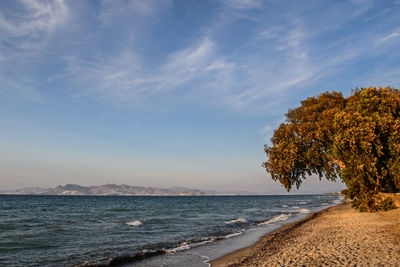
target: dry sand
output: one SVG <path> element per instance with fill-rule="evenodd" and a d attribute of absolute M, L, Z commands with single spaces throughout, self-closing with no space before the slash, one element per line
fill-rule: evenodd
<path fill-rule="evenodd" d="M 393 210 L 388 212 L 368 213 L 361 213 L 351 209 L 349 202 L 338 205 L 310 215 L 301 221 L 289 224 L 265 236 L 255 245 L 232 253 L 211 262 L 212 267 L 227 266 L 400 266 L 400 209 Z"/>

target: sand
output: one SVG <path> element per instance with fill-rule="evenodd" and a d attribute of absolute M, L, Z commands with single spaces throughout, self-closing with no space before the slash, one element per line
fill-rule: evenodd
<path fill-rule="evenodd" d="M 301 221 L 289 224 L 265 236 L 253 246 L 231 253 L 211 262 L 212 267 L 227 266 L 400 266 L 400 209 L 385 212 L 371 213 L 360 213 L 351 208 L 349 202 L 338 205 L 310 215 Z"/>

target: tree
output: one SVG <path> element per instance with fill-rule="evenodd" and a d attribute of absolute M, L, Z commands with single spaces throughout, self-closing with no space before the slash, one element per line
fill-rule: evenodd
<path fill-rule="evenodd" d="M 271 139 L 272 147 L 264 146 L 268 159 L 263 165 L 270 174 L 273 180 L 278 181 L 289 191 L 294 186 L 299 187 L 304 179 L 313 174 L 317 174 L 320 179 L 324 177 L 334 181 L 339 178 L 348 186 L 344 193 L 353 200 L 353 206 L 361 210 L 372 211 L 382 209 L 388 202 L 382 203 L 378 197 L 379 192 L 400 192 L 400 93 L 398 89 L 369 87 L 354 90 L 351 96 L 346 98 L 337 92 L 326 92 L 316 97 L 312 97 L 302 101 L 300 107 L 290 110 L 286 115 L 286 122 L 281 124 L 275 131 Z"/>

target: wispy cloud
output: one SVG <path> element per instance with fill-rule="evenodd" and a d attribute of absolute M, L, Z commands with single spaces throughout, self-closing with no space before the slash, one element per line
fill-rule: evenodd
<path fill-rule="evenodd" d="M 38 80 L 32 74 L 35 70 L 35 60 L 39 59 L 46 52 L 53 34 L 62 26 L 67 22 L 69 15 L 69 8 L 63 0 L 47 1 L 25 0 L 5 2 L 1 4 L 12 4 L 13 8 L 0 8 L 0 91 L 19 96 L 37 102 L 43 102 L 47 98 L 41 90 Z"/>
<path fill-rule="evenodd" d="M 384 42 L 390 39 L 398 38 L 400 37 L 400 33 L 396 32 L 393 32 L 379 39 L 380 42 Z"/>
<path fill-rule="evenodd" d="M 74 50 L 69 48 L 66 54 L 62 51 L 55 51 L 52 55 L 62 63 L 44 79 L 48 85 L 62 84 L 71 87 L 74 97 L 83 97 L 114 105 L 124 104 L 134 109 L 183 103 L 193 103 L 244 112 L 253 113 L 271 112 L 281 113 L 286 100 L 295 92 L 306 91 L 308 87 L 326 86 L 319 90 L 337 89 L 338 81 L 329 80 L 367 58 L 385 55 L 396 45 L 400 38 L 394 15 L 388 11 L 378 19 L 371 18 L 371 11 L 376 6 L 374 2 L 355 1 L 332 5 L 328 8 L 316 1 L 311 4 L 297 6 L 257 0 L 235 0 L 219 2 L 216 9 L 216 15 L 202 20 L 188 15 L 184 6 L 179 11 L 179 21 L 175 16 L 173 24 L 170 17 L 176 15 L 173 11 L 174 5 L 172 1 L 153 0 L 149 1 L 117 1 L 103 0 L 98 7 L 97 19 L 103 23 L 94 27 L 93 34 L 86 36 L 86 42 Z M 52 34 L 65 25 L 71 12 L 64 1 L 44 2 L 27 0 L 19 2 L 18 14 L 26 14 L 25 19 L 17 19 L 14 15 L 0 11 L 0 30 L 6 34 L 2 36 L 0 62 L 6 62 L 22 50 L 36 55 L 45 48 Z M 20 59 L 17 66 L 10 63 L 13 68 L 21 74 L 25 60 Z M 355 30 L 351 30 L 355 22 L 362 24 L 366 18 L 370 19 L 366 25 Z M 7 80 L 8 71 L 3 70 L 2 80 Z M 78 35 L 84 33 L 81 26 L 77 27 Z M 182 34 L 174 35 L 175 29 L 182 30 Z M 185 26 L 186 22 L 192 23 L 189 29 Z M 162 27 L 161 23 L 171 23 L 166 27 Z M 130 25 L 121 30 L 120 25 Z M 25 76 L 34 75 L 26 71 Z M 141 38 L 150 38 L 146 42 Z"/>
<path fill-rule="evenodd" d="M 47 2 L 32 0 L 22 0 L 15 3 L 19 5 L 16 11 L 12 14 L 4 12 L 0 13 L 0 27 L 11 35 L 16 36 L 24 35 L 32 32 L 33 31 L 41 31 L 50 32 L 64 21 L 68 15 L 68 8 L 63 0 L 58 0 Z M 24 19 L 17 19 L 23 13 Z"/>
<path fill-rule="evenodd" d="M 223 3 L 233 9 L 222 9 L 219 19 L 230 17 L 230 22 L 222 28 L 206 27 L 205 34 L 185 47 L 171 53 L 158 65 L 150 69 L 143 63 L 147 60 L 137 53 L 134 47 L 130 46 L 113 56 L 98 60 L 69 59 L 68 72 L 78 95 L 119 104 L 124 103 L 133 107 L 163 102 L 200 101 L 205 105 L 222 106 L 242 112 L 262 112 L 266 109 L 282 112 L 279 107 L 294 90 L 301 90 L 341 71 L 347 63 L 368 54 L 377 48 L 373 43 L 366 45 L 359 40 L 354 41 L 358 36 L 345 38 L 329 44 L 326 49 L 315 45 L 315 41 L 322 35 L 329 33 L 331 29 L 324 27 L 337 17 L 337 12 L 342 12 L 342 7 L 332 11 L 321 25 L 317 25 L 302 15 L 302 10 L 297 9 L 289 10 L 284 23 L 273 24 L 266 28 L 261 25 L 251 38 L 242 42 L 238 48 L 248 46 L 265 47 L 258 52 L 258 57 L 249 50 L 247 57 L 238 58 L 221 50 L 218 35 L 235 23 L 235 19 L 247 20 L 246 16 L 236 17 L 232 15 L 235 10 L 246 12 L 254 8 L 262 8 L 266 2 L 262 1 L 228 1 Z M 151 16 L 160 10 L 154 2 L 150 1 L 144 7 L 142 2 L 133 2 L 125 4 L 104 1 L 100 17 L 105 20 L 125 12 L 136 12 L 143 16 Z M 360 16 L 370 9 L 370 5 L 355 14 L 352 10 L 348 11 L 349 17 Z M 335 28 L 345 27 L 347 22 L 335 23 Z M 354 3 L 355 9 L 359 9 L 360 3 Z M 218 21 L 210 24 L 218 24 Z"/>
<path fill-rule="evenodd" d="M 144 99 L 148 101 L 148 98 L 155 97 L 168 92 L 181 92 L 184 96 L 187 92 L 183 85 L 195 80 L 209 78 L 211 73 L 220 73 L 224 76 L 225 70 L 234 68 L 234 64 L 226 62 L 220 58 L 214 58 L 215 54 L 215 44 L 210 40 L 205 38 L 192 45 L 167 56 L 165 61 L 156 69 L 146 69 L 142 63 L 143 59 L 131 48 L 127 48 L 117 55 L 108 59 L 96 60 L 83 60 L 73 57 L 67 58 L 68 64 L 66 71 L 68 74 L 68 79 L 75 81 L 73 85 L 77 93 L 76 95 L 95 98 L 102 101 L 110 101 L 121 104 L 122 103 L 137 105 Z M 57 76 L 51 78 L 50 81 L 57 80 Z M 61 79 L 65 78 L 61 75 Z"/>
<path fill-rule="evenodd" d="M 64 23 L 68 17 L 69 9 L 63 0 L 59 0 L 47 2 L 32 0 L 22 0 L 20 1 L 15 1 L 16 8 L 9 10 L 8 8 L 7 12 L 0 10 L 0 29 L 2 33 L 1 41 L 2 49 L 7 49 L 8 53 L 10 51 L 9 47 L 21 50 L 30 51 L 41 48 L 42 46 L 46 44 L 47 37 L 58 27 Z"/>

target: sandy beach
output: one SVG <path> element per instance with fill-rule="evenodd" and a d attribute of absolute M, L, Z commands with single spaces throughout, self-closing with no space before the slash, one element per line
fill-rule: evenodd
<path fill-rule="evenodd" d="M 385 212 L 371 213 L 361 213 L 354 210 L 350 207 L 350 203 L 346 201 L 342 204 L 316 213 L 311 214 L 301 221 L 289 224 L 265 236 L 256 244 L 224 256 L 211 262 L 212 267 L 229 266 L 400 266 L 400 209 Z"/>

